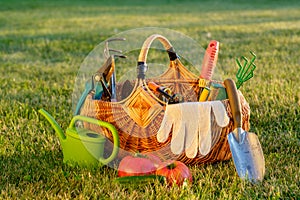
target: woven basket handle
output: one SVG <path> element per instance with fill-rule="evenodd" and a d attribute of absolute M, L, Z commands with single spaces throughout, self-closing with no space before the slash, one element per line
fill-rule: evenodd
<path fill-rule="evenodd" d="M 152 34 L 154 35 L 149 36 L 144 42 L 138 58 L 138 68 L 137 66 L 138 74 L 138 78 L 141 79 L 145 79 L 145 74 L 147 70 L 147 65 L 146 63 L 147 57 L 150 47 L 154 40 L 158 39 L 162 44 L 169 55 L 170 61 L 172 61 L 178 58 L 178 57 L 174 49 L 168 39 L 161 35 L 157 34 Z"/>

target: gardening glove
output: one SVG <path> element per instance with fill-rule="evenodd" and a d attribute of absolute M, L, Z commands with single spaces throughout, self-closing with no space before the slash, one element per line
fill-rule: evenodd
<path fill-rule="evenodd" d="M 188 158 L 192 158 L 196 157 L 199 148 L 200 154 L 202 150 L 205 154 L 206 153 L 208 148 L 210 151 L 211 139 L 211 127 L 210 123 L 211 123 L 210 119 L 211 113 L 211 108 L 210 104 L 207 103 L 209 102 L 204 102 L 200 103 L 197 103 L 194 107 L 194 113 L 198 113 L 197 118 L 194 119 L 193 123 L 197 124 L 197 126 L 195 132 L 186 132 L 188 138 L 188 135 L 193 135 L 192 137 L 194 138 L 191 145 L 186 144 L 186 148 L 185 151 L 186 155 Z"/>
<path fill-rule="evenodd" d="M 166 106 L 166 109 L 163 121 L 157 135 L 158 142 L 165 142 L 168 138 L 172 129 L 171 148 L 172 153 L 179 155 L 179 154 L 183 153 L 184 149 L 191 146 L 193 141 L 197 139 L 198 131 L 198 125 L 195 120 L 199 118 L 199 112 L 195 112 L 195 107 L 198 104 L 194 102 L 192 103 L 186 103 L 174 104 Z"/>
<path fill-rule="evenodd" d="M 185 131 L 185 127 L 184 125 L 182 116 L 182 112 L 180 104 L 172 104 L 166 106 L 166 109 L 163 120 L 157 134 L 157 140 L 162 143 L 163 142 L 167 141 L 170 132 L 172 131 L 171 147 L 171 151 L 175 154 L 180 154 L 184 151 Z"/>
<path fill-rule="evenodd" d="M 201 116 L 198 107 L 199 106 L 198 102 L 190 102 L 182 104 L 181 105 L 182 115 L 185 127 L 185 132 L 182 133 L 185 135 L 185 141 L 183 141 L 184 143 L 185 151 L 186 155 L 187 153 L 193 156 L 195 155 L 196 157 L 197 153 L 198 141 L 199 129 L 199 125 L 198 120 L 199 120 Z"/>
<path fill-rule="evenodd" d="M 212 110 L 214 114 L 215 119 L 218 125 L 218 126 L 222 127 L 226 127 L 229 123 L 230 120 L 227 114 L 227 112 L 225 108 L 225 107 L 221 101 L 212 101 L 208 102 L 212 105 Z"/>
<path fill-rule="evenodd" d="M 198 125 L 196 133 L 196 137 L 194 136 L 195 132 L 186 132 L 186 138 L 190 137 L 194 138 L 191 145 L 189 146 L 186 142 L 186 146 L 185 152 L 187 157 L 190 158 L 195 158 L 197 154 L 198 148 L 201 155 L 205 156 L 206 155 L 210 152 L 212 145 L 212 139 L 211 124 L 212 120 L 211 118 L 212 116 L 211 111 L 213 111 L 216 122 L 218 126 L 223 127 L 227 126 L 229 122 L 229 118 L 227 114 L 226 110 L 223 104 L 219 101 L 212 101 L 208 102 L 202 102 L 197 104 L 197 108 L 193 108 L 199 113 L 198 118 L 193 119 Z M 216 133 L 213 133 L 220 135 L 220 132 Z M 223 129 L 219 129 L 220 131 Z"/>
<path fill-rule="evenodd" d="M 219 101 L 212 101 L 210 102 L 192 102 L 168 105 L 167 105 L 164 117 L 162 122 L 157 134 L 157 138 L 159 142 L 163 142 L 167 141 L 170 132 L 172 131 L 171 147 L 171 151 L 175 154 L 181 154 L 184 150 L 188 158 L 194 158 L 197 154 L 199 148 L 200 155 L 206 155 L 210 152 L 211 148 L 212 141 L 211 126 L 212 116 L 211 111 L 213 111 L 216 122 L 218 126 L 223 127 L 228 126 L 229 120 L 226 110 L 223 104 Z M 219 132 L 213 134 L 220 134 Z"/>

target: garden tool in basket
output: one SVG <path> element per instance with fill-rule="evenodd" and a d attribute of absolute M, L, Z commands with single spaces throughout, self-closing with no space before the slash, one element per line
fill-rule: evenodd
<path fill-rule="evenodd" d="M 104 100 L 109 101 L 116 99 L 116 88 L 115 65 L 115 57 L 126 58 L 126 56 L 122 54 L 122 51 L 108 48 L 108 43 L 112 41 L 123 41 L 126 39 L 124 38 L 111 38 L 113 39 L 108 39 L 105 43 L 104 54 L 105 60 L 106 58 L 105 62 L 99 70 L 92 76 L 90 80 L 87 81 L 85 85 L 85 89 L 80 98 L 77 104 L 75 112 L 75 115 L 78 115 L 83 104 L 87 96 L 87 95 L 93 91 L 93 99 L 100 99 Z M 119 54 L 110 54 L 110 52 L 115 52 Z"/>
<path fill-rule="evenodd" d="M 115 101 L 116 101 L 116 81 L 115 62 L 115 57 L 124 58 L 126 58 L 126 56 L 122 54 L 122 52 L 123 51 L 119 50 L 112 49 L 108 47 L 108 43 L 112 41 L 125 41 L 125 38 L 114 38 L 107 40 L 105 44 L 104 54 L 108 61 L 109 60 L 111 59 L 111 65 L 108 67 L 106 69 L 102 75 L 103 75 L 103 79 L 101 80 L 105 80 L 109 85 L 110 95 L 111 95 L 108 100 Z M 111 56 L 110 52 L 114 52 L 119 54 L 112 54 Z M 98 72 L 96 73 L 102 73 L 100 72 L 102 71 Z"/>
<path fill-rule="evenodd" d="M 175 94 L 171 95 L 171 92 L 169 88 L 166 88 L 162 86 L 158 85 L 155 83 L 151 81 L 148 84 L 148 86 L 151 90 L 156 91 L 163 95 L 166 99 L 165 101 L 169 104 L 174 104 L 184 102 L 184 97 L 180 94 Z"/>
<path fill-rule="evenodd" d="M 249 180 L 254 183 L 263 179 L 265 172 L 265 162 L 263 152 L 258 138 L 255 133 L 247 132 L 242 129 L 242 111 L 240 101 L 235 83 L 232 79 L 226 79 L 224 82 L 227 92 L 229 98 L 229 102 L 233 118 L 234 126 L 234 131 L 228 134 L 228 140 L 233 159 L 238 175 L 243 179 Z"/>
<path fill-rule="evenodd" d="M 256 66 L 254 63 L 255 59 L 256 59 L 256 55 L 251 51 L 250 52 L 253 56 L 253 57 L 248 65 L 248 59 L 246 57 L 242 56 L 242 58 L 244 61 L 243 67 L 241 64 L 239 60 L 237 58 L 236 61 L 239 67 L 238 71 L 236 75 L 237 80 L 236 85 L 237 89 L 239 89 L 242 85 L 242 84 L 248 80 L 253 77 L 253 71 L 255 70 Z"/>
<path fill-rule="evenodd" d="M 210 81 L 212 78 L 213 71 L 217 63 L 219 47 L 219 42 L 215 40 L 211 40 L 206 50 L 202 64 L 202 67 L 199 82 L 199 86 L 201 89 L 199 99 L 199 101 L 206 101 L 210 91 L 209 86 Z"/>

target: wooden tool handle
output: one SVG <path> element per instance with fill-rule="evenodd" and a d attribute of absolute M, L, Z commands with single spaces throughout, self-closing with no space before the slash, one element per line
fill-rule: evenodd
<path fill-rule="evenodd" d="M 232 79 L 226 79 L 224 82 L 229 100 L 229 102 L 231 110 L 233 117 L 234 125 L 234 129 L 237 128 L 241 128 L 242 126 L 242 119 L 241 106 L 239 97 L 235 83 Z"/>

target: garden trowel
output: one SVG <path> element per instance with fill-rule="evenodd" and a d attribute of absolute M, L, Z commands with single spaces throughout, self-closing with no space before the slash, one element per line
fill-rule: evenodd
<path fill-rule="evenodd" d="M 242 117 L 241 106 L 235 83 L 232 79 L 226 79 L 224 82 L 229 100 L 231 110 L 234 124 L 234 131 L 228 134 L 228 140 L 233 159 L 238 175 L 243 179 L 245 179 L 255 183 L 259 181 L 262 181 L 265 173 L 265 164 L 263 152 L 258 138 L 255 133 L 247 132 L 242 129 Z"/>

